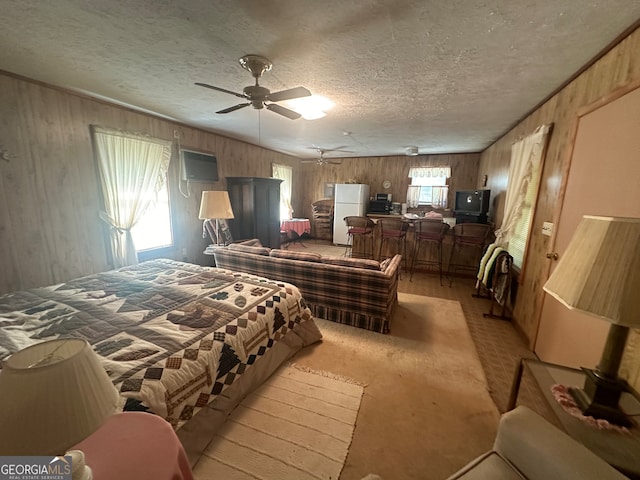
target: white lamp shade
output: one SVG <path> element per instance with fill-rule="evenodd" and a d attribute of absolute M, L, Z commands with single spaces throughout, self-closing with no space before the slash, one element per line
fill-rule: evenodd
<path fill-rule="evenodd" d="M 116 410 L 119 394 L 101 364 L 97 355 L 86 341 L 81 339 L 57 339 L 33 345 L 15 353 L 6 360 L 0 373 L 0 455 L 60 455 L 91 434 Z"/>
<path fill-rule="evenodd" d="M 203 191 L 201 201 L 199 213 L 199 219 L 233 219 L 234 216 L 227 191 Z"/>
<path fill-rule="evenodd" d="M 606 217 L 585 215 L 572 238 L 566 251 L 543 288 L 547 292 L 566 306 L 603 319 L 615 324 L 631 327 L 640 326 L 640 218 Z"/>

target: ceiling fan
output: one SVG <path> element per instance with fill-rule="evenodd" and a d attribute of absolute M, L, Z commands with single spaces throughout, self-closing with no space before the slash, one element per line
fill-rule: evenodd
<path fill-rule="evenodd" d="M 226 114 L 245 107 L 251 105 L 256 109 L 261 109 L 265 108 L 269 110 L 293 120 L 300 118 L 301 114 L 292 110 L 271 102 L 276 102 L 303 97 L 310 96 L 311 92 L 307 89 L 303 87 L 297 87 L 272 93 L 267 88 L 260 86 L 258 80 L 262 74 L 271 70 L 273 64 L 267 58 L 257 55 L 245 55 L 238 60 L 242 67 L 250 72 L 255 79 L 255 85 L 251 85 L 244 88 L 242 93 L 238 93 L 218 87 L 202 83 L 196 82 L 196 85 L 233 95 L 247 100 L 247 102 L 243 103 L 217 111 L 218 114 Z"/>
<path fill-rule="evenodd" d="M 327 164 L 341 164 L 343 161 L 336 159 L 328 159 L 324 157 L 324 154 L 328 152 L 341 152 L 350 153 L 350 151 L 345 150 L 341 150 L 345 146 L 341 146 L 333 149 L 325 149 L 318 147 L 307 147 L 315 149 L 319 153 L 319 157 L 317 159 L 301 160 L 301 163 L 314 163 L 321 166 Z"/>

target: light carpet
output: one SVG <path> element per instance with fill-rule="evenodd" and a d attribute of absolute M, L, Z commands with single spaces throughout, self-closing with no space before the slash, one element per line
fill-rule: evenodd
<path fill-rule="evenodd" d="M 499 414 L 489 394 L 486 380 L 459 301 L 399 293 L 399 303 L 393 317 L 390 333 L 385 335 L 323 320 L 316 320 L 323 335 L 323 341 L 299 351 L 294 359 L 297 365 L 319 370 L 326 370 L 349 377 L 366 386 L 352 442 L 340 480 L 359 480 L 369 473 L 376 473 L 386 480 L 415 479 L 444 479 L 491 446 L 495 436 Z"/>
<path fill-rule="evenodd" d="M 338 479 L 347 455 L 363 393 L 363 387 L 333 375 L 307 371 L 291 366 L 284 366 L 272 375 L 267 382 L 250 395 L 235 409 L 206 450 L 195 468 L 194 474 L 199 480 L 222 478 L 229 480 L 262 479 L 297 480 Z"/>

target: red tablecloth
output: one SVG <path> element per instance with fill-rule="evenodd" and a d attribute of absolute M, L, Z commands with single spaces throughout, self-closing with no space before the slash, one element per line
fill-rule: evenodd
<path fill-rule="evenodd" d="M 167 421 L 153 414 L 138 412 L 126 412 L 113 415 L 92 435 L 72 448 L 82 450 L 85 455 L 86 464 L 92 469 L 94 480 L 194 480 L 186 454 L 173 429 Z"/>
<path fill-rule="evenodd" d="M 310 233 L 311 229 L 310 220 L 301 218 L 290 219 L 281 221 L 281 231 L 285 231 L 288 235 L 292 230 L 301 235 L 304 233 Z"/>

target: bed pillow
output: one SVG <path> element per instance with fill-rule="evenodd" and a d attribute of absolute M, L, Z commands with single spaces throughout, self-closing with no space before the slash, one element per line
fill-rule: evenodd
<path fill-rule="evenodd" d="M 240 244 L 230 244 L 227 248 L 230 250 L 240 252 L 253 254 L 267 256 L 269 255 L 270 249 L 266 247 L 258 246 L 252 246 Z"/>
<path fill-rule="evenodd" d="M 286 250 L 278 249 L 272 249 L 269 255 L 272 257 L 290 259 L 304 261 L 317 262 L 317 263 L 321 262 L 321 255 L 315 253 L 295 252 Z"/>
<path fill-rule="evenodd" d="M 352 258 L 348 257 L 326 256 L 322 258 L 322 263 L 334 265 L 344 266 L 356 268 L 360 268 L 380 271 L 381 267 L 379 262 L 375 260 L 367 259 Z"/>

